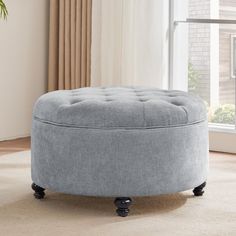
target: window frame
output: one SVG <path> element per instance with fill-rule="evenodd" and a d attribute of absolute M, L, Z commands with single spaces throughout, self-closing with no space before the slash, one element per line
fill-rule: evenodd
<path fill-rule="evenodd" d="M 230 47 L 231 53 L 230 69 L 231 73 L 231 79 L 235 79 L 236 77 L 236 34 L 232 34 L 231 37 L 231 49 Z"/>

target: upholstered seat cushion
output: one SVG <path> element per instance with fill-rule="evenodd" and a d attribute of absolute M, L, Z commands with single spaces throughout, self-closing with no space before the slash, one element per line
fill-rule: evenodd
<path fill-rule="evenodd" d="M 59 125 L 74 127 L 105 128 L 146 128 L 161 127 L 178 126 L 196 123 L 206 120 L 206 111 L 204 103 L 199 97 L 180 91 L 175 91 L 161 90 L 153 88 L 125 87 L 104 88 L 83 88 L 74 90 L 56 91 L 43 95 L 37 102 L 34 108 L 34 118 L 44 122 Z"/>

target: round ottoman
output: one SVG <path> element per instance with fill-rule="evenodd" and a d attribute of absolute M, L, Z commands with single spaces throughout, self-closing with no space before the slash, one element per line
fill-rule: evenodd
<path fill-rule="evenodd" d="M 114 197 L 118 215 L 124 216 L 128 214 L 132 196 L 147 196 L 174 193 L 194 188 L 195 197 L 203 194 L 203 190 L 207 176 L 208 164 L 208 132 L 206 110 L 204 103 L 199 97 L 180 91 L 172 91 L 140 87 L 102 87 L 100 88 L 84 88 L 73 90 L 57 91 L 48 93 L 40 97 L 34 106 L 32 134 L 32 187 L 35 192 L 35 197 L 39 199 L 44 197 L 44 190 L 48 189 L 64 193 L 92 196 L 105 196 Z"/>

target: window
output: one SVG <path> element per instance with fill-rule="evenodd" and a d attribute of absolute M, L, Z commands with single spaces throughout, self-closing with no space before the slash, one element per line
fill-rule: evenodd
<path fill-rule="evenodd" d="M 171 88 L 185 90 L 196 94 L 203 98 L 206 104 L 208 111 L 208 115 L 210 127 L 216 127 L 222 129 L 228 129 L 235 130 L 235 80 L 231 80 L 236 77 L 236 1 L 217 0 L 198 1 L 200 0 L 171 0 L 171 14 L 172 16 L 171 23 L 170 64 L 170 80 Z"/>

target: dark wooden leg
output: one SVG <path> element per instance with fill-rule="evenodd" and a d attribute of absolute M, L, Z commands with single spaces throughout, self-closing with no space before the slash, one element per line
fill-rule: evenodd
<path fill-rule="evenodd" d="M 125 197 L 119 197 L 115 199 L 114 203 L 117 208 L 116 212 L 119 216 L 124 217 L 128 216 L 129 211 L 129 207 L 132 203 L 132 202 L 131 198 Z"/>
<path fill-rule="evenodd" d="M 194 188 L 193 192 L 195 196 L 202 196 L 204 192 L 203 189 L 206 185 L 206 182 L 203 183 L 199 186 L 195 188 Z"/>
<path fill-rule="evenodd" d="M 39 186 L 34 183 L 32 183 L 31 188 L 35 191 L 34 196 L 36 199 L 43 199 L 45 195 L 44 191 L 45 189 Z"/>

